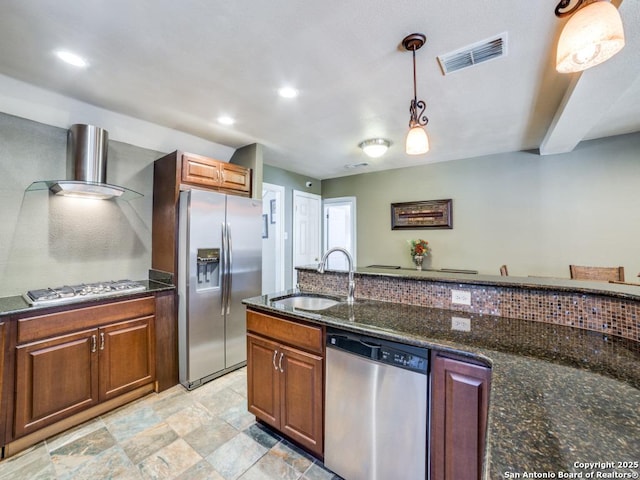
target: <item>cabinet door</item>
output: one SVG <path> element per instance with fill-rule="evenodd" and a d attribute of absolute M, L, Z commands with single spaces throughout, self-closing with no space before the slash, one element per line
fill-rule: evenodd
<path fill-rule="evenodd" d="M 277 365 L 278 344 L 255 335 L 248 333 L 247 338 L 247 362 L 248 410 L 258 418 L 268 424 L 276 428 L 280 429 L 280 405 L 279 372 Z"/>
<path fill-rule="evenodd" d="M 220 184 L 221 188 L 243 193 L 249 194 L 251 189 L 251 170 L 241 166 L 228 163 L 220 163 L 221 173 L 221 180 Z"/>
<path fill-rule="evenodd" d="M 119 323 L 100 328 L 99 332 L 100 374 L 100 400 L 104 401 L 154 381 L 155 375 L 154 342 L 152 329 L 153 325 L 153 316 L 149 316 Z"/>
<path fill-rule="evenodd" d="M 281 430 L 286 434 L 319 456 L 323 455 L 323 436 L 322 432 L 323 422 L 323 390 L 322 357 L 307 353 L 291 348 L 281 346 L 277 361 L 280 372 L 280 380 L 281 398 L 283 399 L 282 410 Z"/>
<path fill-rule="evenodd" d="M 183 154 L 182 159 L 182 173 L 181 177 L 183 182 L 212 187 L 219 187 L 221 182 L 220 167 L 220 162 L 203 156 L 191 154 Z"/>
<path fill-rule="evenodd" d="M 83 410 L 98 403 L 98 376 L 97 329 L 93 329 L 20 346 L 16 348 L 15 437 L 29 433 Z"/>
<path fill-rule="evenodd" d="M 490 377 L 491 373 L 489 368 L 435 355 L 432 364 L 432 403 L 431 461 L 432 480 L 480 479 L 485 445 L 486 424 L 487 420 Z"/>

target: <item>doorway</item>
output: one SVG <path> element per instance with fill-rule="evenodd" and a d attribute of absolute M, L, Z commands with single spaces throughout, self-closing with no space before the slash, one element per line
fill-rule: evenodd
<path fill-rule="evenodd" d="M 321 253 L 321 196 L 305 192 L 293 190 L 293 253 L 292 272 L 293 286 L 295 287 L 297 283 L 297 272 L 294 267 L 315 264 L 320 261 Z"/>
<path fill-rule="evenodd" d="M 354 263 L 354 268 L 357 264 L 356 253 L 356 197 L 338 197 L 340 198 L 325 199 L 323 202 L 323 210 L 324 252 L 334 247 L 341 247 L 346 249 L 352 256 Z M 338 270 L 348 270 L 348 263 L 346 257 L 340 254 L 332 254 L 328 259 L 328 268 Z"/>
<path fill-rule="evenodd" d="M 284 204 L 285 186 L 263 183 L 262 187 L 263 211 L 263 222 L 267 220 L 263 227 L 262 252 L 262 294 L 274 293 L 285 290 L 285 264 L 284 260 L 285 240 L 285 226 Z"/>

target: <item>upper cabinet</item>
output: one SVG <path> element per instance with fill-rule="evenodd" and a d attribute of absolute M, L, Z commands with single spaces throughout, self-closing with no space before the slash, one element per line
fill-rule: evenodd
<path fill-rule="evenodd" d="M 204 156 L 187 153 L 181 153 L 181 179 L 182 183 L 190 184 L 207 187 L 214 189 L 245 196 L 250 196 L 251 190 L 251 170 L 244 167 L 212 159 Z"/>

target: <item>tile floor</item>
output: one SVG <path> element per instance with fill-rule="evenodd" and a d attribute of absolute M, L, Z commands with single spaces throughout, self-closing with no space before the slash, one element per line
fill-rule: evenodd
<path fill-rule="evenodd" d="M 325 469 L 322 464 L 290 443 L 255 422 L 255 417 L 248 413 L 246 405 L 246 369 L 243 368 L 208 383 L 190 392 L 179 385 L 159 394 L 153 394 L 47 440 L 15 456 L 0 462 L 0 480 L 54 480 L 111 479 L 248 480 L 285 479 L 290 480 L 340 480 L 333 473 Z"/>

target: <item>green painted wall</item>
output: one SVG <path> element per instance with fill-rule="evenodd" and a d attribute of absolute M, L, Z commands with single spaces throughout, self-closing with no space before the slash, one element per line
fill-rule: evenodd
<path fill-rule="evenodd" d="M 532 152 L 515 152 L 326 180 L 322 182 L 322 198 L 357 196 L 357 217 L 358 265 L 383 264 L 411 266 L 407 240 L 423 238 L 430 242 L 433 253 L 425 267 L 474 269 L 486 274 L 499 274 L 499 266 L 507 263 L 510 275 L 522 276 L 533 275 L 568 277 L 570 263 L 607 266 L 624 265 L 627 281 L 640 281 L 636 276 L 640 270 L 640 133 L 583 142 L 571 153 L 544 157 Z M 390 230 L 390 203 L 397 202 L 439 199 L 453 199 L 453 230 Z"/>

